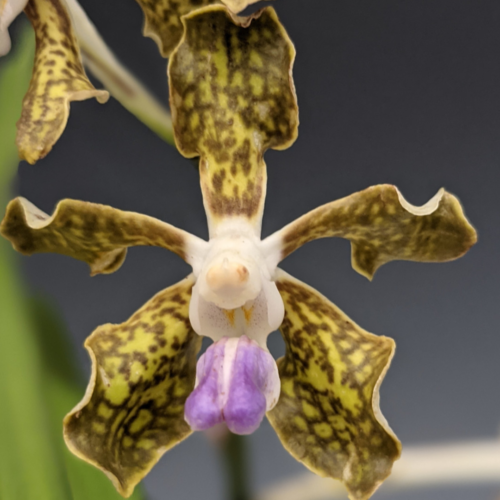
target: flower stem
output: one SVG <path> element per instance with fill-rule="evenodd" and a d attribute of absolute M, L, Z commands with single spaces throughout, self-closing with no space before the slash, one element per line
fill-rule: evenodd
<path fill-rule="evenodd" d="M 251 496 L 248 478 L 248 471 L 249 469 L 246 452 L 247 437 L 229 433 L 225 438 L 222 447 L 223 460 L 227 477 L 227 500 L 250 500 Z"/>
<path fill-rule="evenodd" d="M 64 0 L 73 22 L 73 26 L 79 43 L 84 64 L 90 71 L 121 104 L 153 131 L 171 145 L 175 145 L 171 117 L 169 112 L 118 60 L 106 44 L 89 18 L 77 0 Z"/>

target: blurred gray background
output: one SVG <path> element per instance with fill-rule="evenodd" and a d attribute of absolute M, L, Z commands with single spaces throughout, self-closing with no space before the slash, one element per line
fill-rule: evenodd
<path fill-rule="evenodd" d="M 349 243 L 343 240 L 320 240 L 306 245 L 283 262 L 284 269 L 321 291 L 365 329 L 395 338 L 399 349 L 382 388 L 382 410 L 404 445 L 499 437 L 500 423 L 500 194 L 500 4 L 499 0 L 275 0 L 274 4 L 298 51 L 294 72 L 301 117 L 299 140 L 288 151 L 266 153 L 269 181 L 263 228 L 264 237 L 314 207 L 378 183 L 395 183 L 411 203 L 423 204 L 443 185 L 461 199 L 467 216 L 479 232 L 479 243 L 463 259 L 447 264 L 392 263 L 379 270 L 372 284 L 351 269 Z M 47 158 L 32 166 L 22 162 L 15 190 L 50 214 L 57 201 L 66 197 L 102 203 L 154 216 L 206 238 L 207 231 L 196 169 L 112 99 L 104 106 L 92 101 L 72 104 L 68 128 Z M 157 248 L 132 248 L 123 267 L 114 275 L 89 278 L 87 265 L 61 256 L 43 255 L 23 259 L 24 273 L 34 288 L 52 297 L 68 323 L 84 372 L 90 368 L 82 343 L 95 327 L 105 322 L 122 322 L 158 291 L 178 281 L 189 272 L 189 267 L 174 255 Z M 142 12 L 134 0 L 84 0 L 80 1 L 115 53 L 163 102 L 167 102 L 166 61 L 161 58 L 153 41 L 142 37 Z M 225 487 L 217 452 L 202 434 L 197 434 L 168 453 L 144 481 L 151 500 L 222 500 Z M 252 482 L 258 489 L 304 470 L 283 449 L 267 421 L 249 440 Z M 500 489 L 487 485 L 479 487 L 442 488 L 395 495 L 385 494 L 382 487 L 374 499 L 495 500 Z M 279 356 L 284 349 L 278 332 L 270 337 L 271 352 Z"/>

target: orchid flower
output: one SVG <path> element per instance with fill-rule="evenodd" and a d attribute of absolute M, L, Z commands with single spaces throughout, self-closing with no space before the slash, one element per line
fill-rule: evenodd
<path fill-rule="evenodd" d="M 101 103 L 105 103 L 109 96 L 108 91 L 95 89 L 85 74 L 77 41 L 72 26 L 70 16 L 62 0 L 0 0 L 0 35 L 1 39 L 0 56 L 10 50 L 10 41 L 7 28 L 10 23 L 23 9 L 34 28 L 36 39 L 36 49 L 33 73 L 29 88 L 23 102 L 21 117 L 18 123 L 18 132 L 16 140 L 20 157 L 33 164 L 49 152 L 64 130 L 69 116 L 69 102 L 77 100 L 83 100 L 94 97 Z"/>
<path fill-rule="evenodd" d="M 36 36 L 36 51 L 32 79 L 23 103 L 22 114 L 18 124 L 17 144 L 20 158 L 32 164 L 45 157 L 50 151 L 65 129 L 69 116 L 70 102 L 96 98 L 98 102 L 105 103 L 109 97 L 109 92 L 131 112 L 168 142 L 172 142 L 171 116 L 157 99 L 153 97 L 139 81 L 124 68 L 104 42 L 77 0 L 0 0 L 0 57 L 8 53 L 11 47 L 8 27 L 23 10 L 33 26 Z M 143 10 L 145 17 L 144 34 L 154 39 L 158 44 L 162 55 L 167 57 L 181 39 L 182 29 L 180 17 L 203 5 L 218 3 L 217 0 L 137 0 Z M 223 0 L 235 14 L 257 0 Z M 95 88 L 87 77 L 83 64 L 102 82 L 108 91 Z"/>
<path fill-rule="evenodd" d="M 34 29 L 36 37 L 36 49 L 32 80 L 23 102 L 22 113 L 18 125 L 17 144 L 20 157 L 32 165 L 48 154 L 65 129 L 69 116 L 70 102 L 84 100 L 94 97 L 103 104 L 109 97 L 108 91 L 125 107 L 168 142 L 172 142 L 171 118 L 169 113 L 164 107 L 117 59 L 104 42 L 94 26 L 76 0 L 0 0 L 0 57 L 9 52 L 11 44 L 7 27 L 23 9 Z M 107 90 L 97 90 L 88 79 L 83 64 L 103 83 Z"/>
<path fill-rule="evenodd" d="M 351 241 L 353 269 L 370 279 L 381 265 L 395 259 L 442 263 L 462 256 L 476 241 L 476 233 L 466 219 L 456 198 L 442 189 L 424 206 L 416 207 L 407 202 L 393 185 L 378 185 L 314 209 L 262 241 L 261 225 L 266 189 L 265 150 L 288 148 L 297 138 L 298 112 L 291 73 L 296 50 L 270 6 L 246 18 L 234 16 L 224 5 L 206 6 L 183 16 L 184 36 L 171 54 L 169 64 L 170 98 L 175 136 L 179 151 L 186 157 L 200 156 L 200 181 L 209 229 L 209 242 L 151 217 L 87 202 L 63 199 L 50 217 L 22 197 L 11 201 L 0 229 L 18 251 L 27 255 L 43 252 L 60 253 L 89 263 L 92 274 L 115 272 L 123 263 L 129 246 L 152 245 L 171 250 L 192 266 L 192 275 L 158 293 L 123 324 L 99 326 L 84 343 L 92 360 L 92 374 L 83 400 L 64 418 L 64 439 L 73 453 L 104 471 L 122 495 L 127 496 L 166 451 L 196 431 L 224 422 L 234 434 L 253 433 L 266 414 L 286 449 L 314 473 L 343 481 L 352 500 L 366 500 L 388 475 L 402 448 L 379 409 L 379 389 L 394 353 L 394 340 L 364 331 L 320 293 L 277 268 L 280 261 L 307 242 L 322 237 L 340 237 Z M 286 344 L 286 355 L 276 362 L 266 347 L 268 334 L 279 328 Z M 197 361 L 203 335 L 214 342 Z"/>

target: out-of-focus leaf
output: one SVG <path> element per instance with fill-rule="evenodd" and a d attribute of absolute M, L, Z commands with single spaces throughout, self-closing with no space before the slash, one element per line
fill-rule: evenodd
<path fill-rule="evenodd" d="M 17 274 L 16 259 L 8 241 L 0 239 L 0 500 L 116 500 L 120 498 L 104 474 L 74 457 L 65 447 L 62 436 L 62 418 L 80 399 L 85 387 L 79 383 L 77 372 L 64 330 L 56 315 L 43 300 L 27 300 Z M 27 28 L 16 41 L 17 46 L 11 55 L 0 62 L 0 213 L 4 208 L 9 194 L 8 188 L 18 163 L 17 149 L 15 144 L 16 122 L 20 115 L 22 99 L 29 83 L 34 53 L 34 41 L 32 31 Z M 136 500 L 143 498 L 138 490 L 132 498 Z"/>
<path fill-rule="evenodd" d="M 0 59 L 0 184 L 2 207 L 2 212 L 7 196 L 7 185 L 14 175 L 19 160 L 15 142 L 16 134 L 16 122 L 20 118 L 22 101 L 29 85 L 33 64 L 35 44 L 33 31 L 25 25 L 22 35 L 16 41 L 14 49 L 9 55 Z"/>
<path fill-rule="evenodd" d="M 15 271 L 13 253 L 8 242 L 1 240 L 0 248 L 0 402 L 0 499 L 5 500 L 67 500 L 70 494 L 69 485 L 63 473 L 61 457 L 56 444 L 50 439 L 41 388 L 42 368 L 38 351 L 32 337 L 33 330 L 28 311 Z M 15 123 L 20 115 L 22 97 L 28 86 L 33 55 L 33 35 L 27 31 L 20 39 L 16 49 L 6 62 L 2 61 L 0 81 L 0 200 L 3 205 L 7 197 L 7 185 L 15 170 L 17 163 L 17 150 L 15 144 Z"/>
<path fill-rule="evenodd" d="M 117 500 L 122 498 L 116 491 L 109 479 L 99 470 L 78 459 L 67 449 L 62 437 L 62 420 L 65 414 L 81 399 L 84 389 L 75 366 L 73 352 L 63 325 L 56 312 L 42 297 L 37 297 L 31 300 L 31 310 L 36 330 L 42 361 L 44 396 L 48 404 L 52 431 L 52 439 L 56 442 L 64 456 L 64 461 L 74 500 Z M 139 500 L 144 497 L 139 487 L 130 498 L 134 500 Z"/>

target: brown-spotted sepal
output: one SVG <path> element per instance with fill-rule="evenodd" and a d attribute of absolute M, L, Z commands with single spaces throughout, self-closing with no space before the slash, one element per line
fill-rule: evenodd
<path fill-rule="evenodd" d="M 144 12 L 144 22 L 143 35 L 149 37 L 155 41 L 158 46 L 160 52 L 163 57 L 169 57 L 182 37 L 184 28 L 181 21 L 181 17 L 199 8 L 213 4 L 219 4 L 220 0 L 136 0 Z M 232 12 L 237 13 L 242 11 L 249 5 L 259 0 L 222 0 L 222 3 L 226 5 Z"/>
<path fill-rule="evenodd" d="M 174 252 L 189 261 L 189 248 L 195 248 L 197 243 L 202 242 L 192 235 L 154 218 L 136 213 L 122 211 L 103 205 L 67 199 L 59 202 L 52 216 L 47 215 L 26 199 L 19 197 L 9 203 L 5 216 L 0 226 L 0 234 L 10 240 L 16 250 L 26 255 L 51 252 L 66 255 L 85 262 L 90 266 L 92 274 L 111 273 L 117 270 L 125 259 L 127 247 L 142 245 L 159 246 Z"/>
<path fill-rule="evenodd" d="M 443 262 L 456 259 L 464 255 L 477 240 L 476 232 L 465 217 L 460 203 L 456 197 L 442 189 L 425 205 L 418 207 L 407 202 L 397 188 L 391 185 L 376 185 L 349 196 L 321 206 L 299 218 L 268 238 L 264 243 L 267 253 L 275 252 L 277 261 L 281 260 L 307 242 L 318 238 L 329 237 L 342 237 L 351 241 L 352 251 L 352 265 L 357 272 L 371 279 L 378 268 L 388 262 L 395 260 L 407 260 L 425 262 Z"/>
<path fill-rule="evenodd" d="M 184 419 L 184 406 L 186 399 L 194 388 L 197 353 L 201 345 L 201 339 L 191 328 L 188 315 L 189 300 L 194 279 L 190 276 L 179 283 L 157 294 L 127 321 L 119 325 L 108 324 L 97 328 L 85 343 L 92 361 L 92 374 L 84 399 L 64 418 L 64 438 L 69 448 L 74 454 L 104 471 L 121 494 L 126 497 L 131 495 L 136 484 L 145 476 L 164 453 L 189 435 L 192 431 Z"/>
<path fill-rule="evenodd" d="M 161 54 L 164 57 L 169 57 L 171 53 L 182 38 L 184 28 L 181 21 L 182 16 L 198 8 L 218 2 L 217 0 L 136 0 L 144 12 L 144 24 L 143 35 L 152 38 L 157 44 Z"/>
<path fill-rule="evenodd" d="M 298 111 L 291 72 L 295 54 L 294 47 L 272 8 L 268 7 L 247 18 L 235 17 L 223 6 L 210 6 L 195 11 L 183 17 L 185 32 L 183 39 L 172 54 L 169 64 L 170 98 L 176 142 L 180 152 L 187 157 L 200 156 L 200 175 L 205 207 L 209 221 L 211 235 L 215 235 L 218 224 L 229 217 L 242 217 L 259 231 L 266 188 L 266 168 L 262 157 L 267 148 L 285 149 L 293 143 L 297 135 Z"/>
<path fill-rule="evenodd" d="M 33 73 L 28 91 L 23 101 L 21 117 L 18 122 L 17 143 L 20 157 L 32 164 L 48 154 L 64 130 L 69 116 L 70 102 L 83 100 L 94 97 L 101 103 L 106 102 L 109 96 L 107 91 L 95 89 L 86 76 L 81 60 L 79 49 L 72 27 L 70 18 L 62 0 L 30 0 L 24 11 L 34 27 L 36 38 L 36 49 Z"/>
<path fill-rule="evenodd" d="M 401 449 L 400 443 L 389 427 L 379 408 L 379 389 L 394 353 L 395 345 L 392 339 L 371 334 L 359 327 L 326 298 L 307 285 L 278 270 L 276 282 L 285 306 L 285 318 L 281 328 L 286 347 L 286 355 L 278 361 L 281 383 L 281 394 L 277 406 L 267 415 L 285 448 L 298 460 L 319 475 L 341 480 L 347 488 L 350 500 L 366 500 L 390 473 L 393 462 L 399 458 Z"/>

